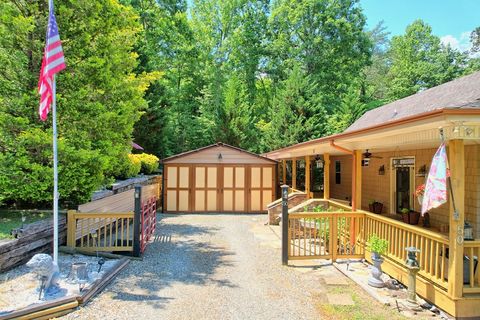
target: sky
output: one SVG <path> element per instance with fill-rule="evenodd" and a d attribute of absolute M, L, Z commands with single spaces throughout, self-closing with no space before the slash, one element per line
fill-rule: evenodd
<path fill-rule="evenodd" d="M 443 43 L 448 43 L 453 47 L 463 51 L 470 47 L 469 35 L 472 30 L 480 25 L 480 0 L 360 0 L 360 6 L 362 7 L 367 18 L 367 28 L 371 29 L 379 22 L 383 20 L 385 25 L 392 36 L 405 33 L 405 28 L 416 19 L 422 19 L 431 26 L 434 34 L 440 37 Z"/>

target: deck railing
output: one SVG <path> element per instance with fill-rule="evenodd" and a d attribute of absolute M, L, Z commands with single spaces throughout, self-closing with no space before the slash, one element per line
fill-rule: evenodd
<path fill-rule="evenodd" d="M 419 275 L 431 281 L 444 289 L 447 289 L 448 273 L 448 238 L 440 234 L 428 230 L 403 223 L 395 220 L 370 213 L 365 213 L 365 232 L 368 241 L 368 235 L 376 234 L 381 238 L 388 240 L 389 245 L 385 257 L 394 261 L 404 267 L 407 256 L 406 247 L 413 246 L 421 250 L 417 255 L 420 268 Z"/>
<path fill-rule="evenodd" d="M 289 214 L 289 246 L 288 251 L 289 259 L 293 260 L 306 259 L 325 259 L 352 258 L 362 258 L 364 255 L 364 245 L 363 241 L 364 235 L 364 213 L 338 212 L 303 212 Z"/>
<path fill-rule="evenodd" d="M 74 247 L 86 251 L 133 251 L 134 212 L 118 213 L 100 213 L 91 212 L 85 213 L 69 210 L 67 219 L 68 223 L 67 246 Z"/>

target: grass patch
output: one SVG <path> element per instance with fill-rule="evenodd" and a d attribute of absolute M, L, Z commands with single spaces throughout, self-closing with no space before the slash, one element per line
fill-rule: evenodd
<path fill-rule="evenodd" d="M 25 222 L 23 222 L 24 225 L 37 221 L 49 218 L 53 215 L 51 213 L 43 212 L 34 213 L 30 212 L 20 211 L 4 211 L 0 213 L 0 239 L 9 239 L 14 238 L 10 234 L 11 230 L 16 228 L 20 228 L 22 225 L 22 212 L 25 218 Z"/>
<path fill-rule="evenodd" d="M 354 302 L 354 305 L 331 305 L 327 303 L 318 303 L 316 306 L 322 317 L 326 319 L 343 320 L 362 320 L 366 319 L 375 320 L 393 320 L 408 319 L 397 312 L 394 306 L 384 306 L 355 285 L 352 283 L 348 286 L 343 286 L 329 287 L 327 292 L 334 294 L 349 294 Z"/>

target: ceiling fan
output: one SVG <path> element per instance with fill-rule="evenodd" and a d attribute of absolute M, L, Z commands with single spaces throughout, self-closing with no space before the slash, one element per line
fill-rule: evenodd
<path fill-rule="evenodd" d="M 366 150 L 367 151 L 363 153 L 363 155 L 364 159 L 368 159 L 375 158 L 381 159 L 384 157 L 377 156 L 373 156 L 372 153 L 369 152 L 367 148 Z"/>

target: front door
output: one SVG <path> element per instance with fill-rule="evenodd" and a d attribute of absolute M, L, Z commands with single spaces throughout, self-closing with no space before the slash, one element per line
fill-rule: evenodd
<path fill-rule="evenodd" d="M 412 190 L 410 190 L 410 178 L 411 172 L 410 174 L 411 167 L 398 167 L 395 172 L 396 176 L 396 190 L 395 194 L 396 198 L 396 213 L 400 213 L 403 208 L 411 209 L 411 201 L 410 203 L 411 198 L 410 193 L 411 195 Z"/>

